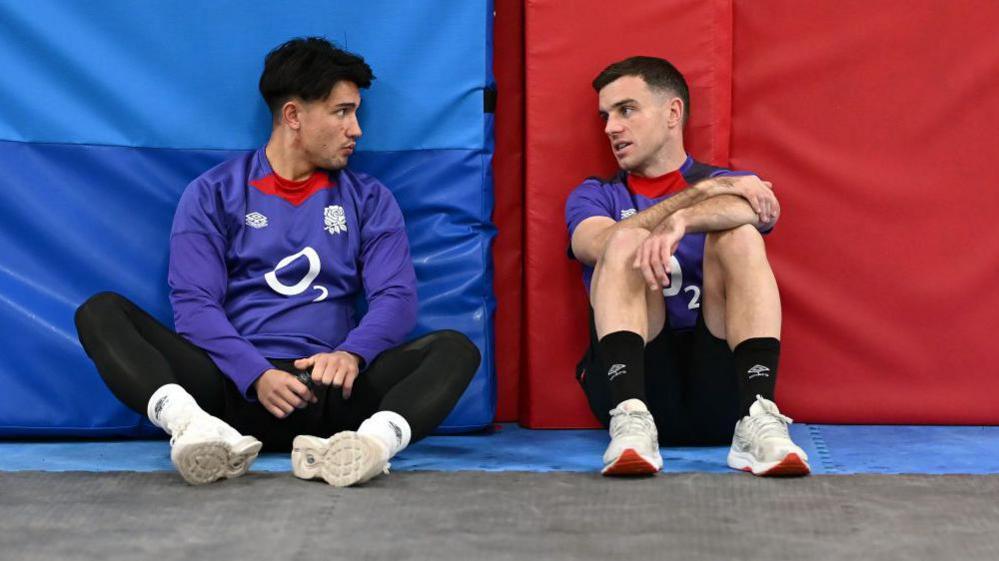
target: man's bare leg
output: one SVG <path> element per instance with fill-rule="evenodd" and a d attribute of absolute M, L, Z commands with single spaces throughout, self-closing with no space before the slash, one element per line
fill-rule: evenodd
<path fill-rule="evenodd" d="M 605 475 L 635 475 L 655 473 L 661 469 L 662 463 L 654 421 L 645 403 L 644 347 L 647 342 L 659 334 L 665 322 L 665 307 L 661 291 L 649 291 L 639 269 L 633 267 L 635 252 L 650 233 L 642 228 L 616 231 L 608 241 L 603 254 L 596 265 L 591 283 L 591 301 L 598 340 L 597 349 L 600 364 L 605 366 L 606 372 L 592 372 L 587 375 L 606 376 L 610 387 L 611 402 L 616 405 L 611 412 L 610 426 L 611 442 L 604 456 L 604 467 L 602 471 Z"/>
<path fill-rule="evenodd" d="M 781 328 L 781 305 L 777 284 L 767 258 L 762 236 L 750 225 L 724 231 L 709 233 L 706 238 L 704 264 L 704 320 L 710 332 L 717 337 L 726 340 L 732 350 L 747 339 L 765 337 L 779 339 Z"/>
<path fill-rule="evenodd" d="M 609 239 L 603 255 L 596 265 L 591 282 L 590 300 L 594 310 L 595 322 L 598 340 L 613 332 L 626 331 L 640 334 L 646 343 L 657 336 L 665 324 L 665 303 L 661 292 L 649 289 L 639 270 L 632 266 L 636 250 L 649 235 L 648 231 L 641 229 L 619 230 Z"/>
<path fill-rule="evenodd" d="M 751 226 L 742 226 L 731 230 L 709 233 L 706 239 L 704 257 L 704 320 L 708 329 L 714 336 L 726 340 L 736 356 L 739 378 L 743 415 L 747 414 L 758 393 L 772 402 L 776 378 L 781 324 L 781 307 L 777 284 L 767 258 L 762 236 Z"/>
<path fill-rule="evenodd" d="M 790 419 L 781 414 L 773 402 L 780 349 L 781 311 L 779 294 L 775 278 L 768 262 L 762 237 L 753 226 L 742 226 L 731 230 L 709 233 L 706 239 L 704 257 L 704 319 L 706 327 L 715 336 L 726 340 L 733 351 L 739 388 L 742 420 L 737 424 L 729 461 L 730 466 L 760 475 L 803 475 L 808 473 L 807 456 L 790 439 L 787 429 Z"/>

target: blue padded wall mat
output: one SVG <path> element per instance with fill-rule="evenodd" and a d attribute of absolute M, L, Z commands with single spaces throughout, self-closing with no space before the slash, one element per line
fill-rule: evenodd
<path fill-rule="evenodd" d="M 881 426 L 841 426 L 793 424 L 791 428 L 793 438 L 809 455 L 814 474 L 999 474 L 999 427 Z M 597 430 L 530 430 L 511 425 L 500 425 L 488 433 L 458 436 L 432 436 L 410 447 L 392 461 L 392 469 L 402 471 L 463 471 L 598 472 L 601 466 L 601 457 L 607 442 L 606 432 Z M 165 440 L 151 441 L 77 442 L 0 442 L 0 471 L 170 471 L 169 448 Z M 699 472 L 740 474 L 726 467 L 727 447 L 663 448 L 665 473 Z M 290 472 L 288 454 L 264 454 L 253 466 L 254 471 Z"/>
<path fill-rule="evenodd" d="M 104 436 L 154 433 L 140 416 L 124 408 L 109 392 L 77 341 L 73 317 L 76 307 L 95 292 L 110 290 L 124 294 L 168 326 L 172 326 L 166 279 L 167 241 L 175 204 L 188 180 L 240 152 L 148 149 L 101 146 L 29 144 L 0 141 L 0 165 L 9 171 L 0 178 L 0 207 L 5 208 L 0 234 L 0 339 L 12 345 L 0 358 L 0 377 L 5 388 L 0 394 L 0 435 L 38 435 L 51 434 Z M 491 269 L 487 241 L 495 234 L 493 226 L 480 220 L 484 208 L 491 208 L 491 196 L 480 187 L 491 161 L 481 150 L 421 150 L 396 152 L 361 152 L 352 157 L 351 168 L 375 175 L 393 191 L 404 213 L 418 280 L 421 313 L 413 336 L 447 327 L 467 334 L 482 352 L 483 364 L 461 401 L 443 424 L 443 431 L 478 429 L 493 421 L 494 401 Z"/>
<path fill-rule="evenodd" d="M 358 150 L 482 149 L 492 142 L 492 133 L 483 126 L 483 89 L 492 83 L 492 2 L 447 0 L 338 2 L 323 0 L 289 0 L 285 2 L 248 2 L 237 0 L 172 0 L 168 2 L 137 2 L 133 0 L 102 0 L 98 3 L 57 0 L 0 0 L 0 66 L 5 72 L 0 85 L 0 139 L 24 142 L 92 144 L 190 149 L 255 149 L 270 132 L 270 116 L 256 89 L 266 52 L 294 36 L 321 35 L 363 56 L 375 72 L 376 80 L 366 94 L 359 114 L 364 132 Z"/>
<path fill-rule="evenodd" d="M 359 111 L 363 132 L 350 167 L 371 173 L 393 190 L 405 214 L 419 282 L 421 317 L 413 336 L 445 326 L 466 332 L 484 355 L 481 369 L 441 430 L 472 431 L 492 423 L 496 397 L 493 364 L 491 243 L 493 115 L 484 111 L 485 93 L 492 88 L 492 1 L 433 0 L 409 3 L 382 0 L 359 3 L 297 0 L 276 4 L 215 0 L 182 0 L 158 3 L 106 0 L 97 6 L 84 2 L 0 0 L 0 63 L 6 72 L 0 91 L 0 175 L 0 338 L 0 435 L 118 436 L 156 434 L 147 423 L 113 399 L 78 346 L 72 321 L 74 309 L 90 295 L 103 290 L 119 291 L 169 325 L 171 316 L 166 289 L 167 236 L 178 197 L 187 183 L 216 163 L 266 142 L 272 121 L 256 87 L 266 52 L 294 36 L 322 35 L 365 57 L 377 75 Z"/>

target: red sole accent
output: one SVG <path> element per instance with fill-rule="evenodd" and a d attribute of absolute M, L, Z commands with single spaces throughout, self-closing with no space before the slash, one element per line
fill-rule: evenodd
<path fill-rule="evenodd" d="M 787 456 L 777 465 L 765 472 L 759 474 L 760 476 L 771 477 L 783 477 L 804 476 L 810 474 L 810 467 L 796 454 L 792 453 Z"/>
<path fill-rule="evenodd" d="M 640 456 L 638 453 L 631 449 L 626 449 L 618 458 L 618 459 L 601 473 L 606 476 L 630 476 L 655 474 L 659 471 L 656 467 Z"/>

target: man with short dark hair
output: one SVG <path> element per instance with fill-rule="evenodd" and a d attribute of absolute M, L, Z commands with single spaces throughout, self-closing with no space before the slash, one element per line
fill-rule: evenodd
<path fill-rule="evenodd" d="M 801 475 L 809 473 L 806 454 L 790 440 L 787 426 L 792 420 L 781 414 L 773 401 L 780 347 L 781 308 L 777 284 L 769 265 L 761 233 L 771 230 L 781 210 L 769 184 L 750 174 L 733 172 L 694 161 L 684 150 L 683 129 L 690 107 L 687 83 L 674 66 L 661 58 L 633 57 L 608 66 L 593 82 L 608 139 L 621 171 L 612 180 L 587 179 L 570 194 L 565 208 L 573 257 L 582 263 L 591 306 L 591 345 L 577 368 L 577 377 L 597 418 L 610 429 L 611 441 L 603 459 L 605 475 L 649 474 L 661 470 L 660 443 L 682 445 L 712 444 L 731 441 L 728 465 L 759 475 Z"/>
<path fill-rule="evenodd" d="M 82 305 L 75 316 L 82 344 L 115 396 L 171 435 L 171 459 L 186 482 L 199 484 L 244 474 L 262 447 L 291 451 L 295 476 L 323 479 L 335 486 L 354 485 L 387 471 L 390 458 L 410 443 L 429 434 L 454 406 L 479 366 L 480 352 L 464 335 L 451 331 L 435 332 L 400 346 L 417 321 L 416 280 L 401 212 L 390 191 L 374 178 L 345 168 L 361 134 L 357 116 L 361 95 L 375 77 L 363 59 L 318 37 L 291 40 L 268 53 L 259 88 L 274 117 L 271 136 L 265 148 L 218 165 L 191 182 L 180 199 L 172 228 L 168 279 L 177 333 L 172 333 L 121 295 L 101 293 Z M 360 321 L 355 318 L 355 300 L 364 295 L 369 309 Z"/>

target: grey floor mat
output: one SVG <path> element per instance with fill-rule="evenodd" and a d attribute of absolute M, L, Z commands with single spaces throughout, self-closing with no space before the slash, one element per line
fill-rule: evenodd
<path fill-rule="evenodd" d="M 766 480 L 745 476 L 698 474 L 663 475 L 642 480 L 609 480 L 592 473 L 393 473 L 361 488 L 335 489 L 319 482 L 302 482 L 286 474 L 259 474 L 198 488 L 189 487 L 171 473 L 20 473 L 0 473 L 0 558 L 5 560 L 52 559 L 260 560 L 353 559 L 513 560 L 656 559 L 709 560 L 745 559 L 832 560 L 930 559 L 999 560 L 999 476 L 814 476 L 806 479 Z"/>

